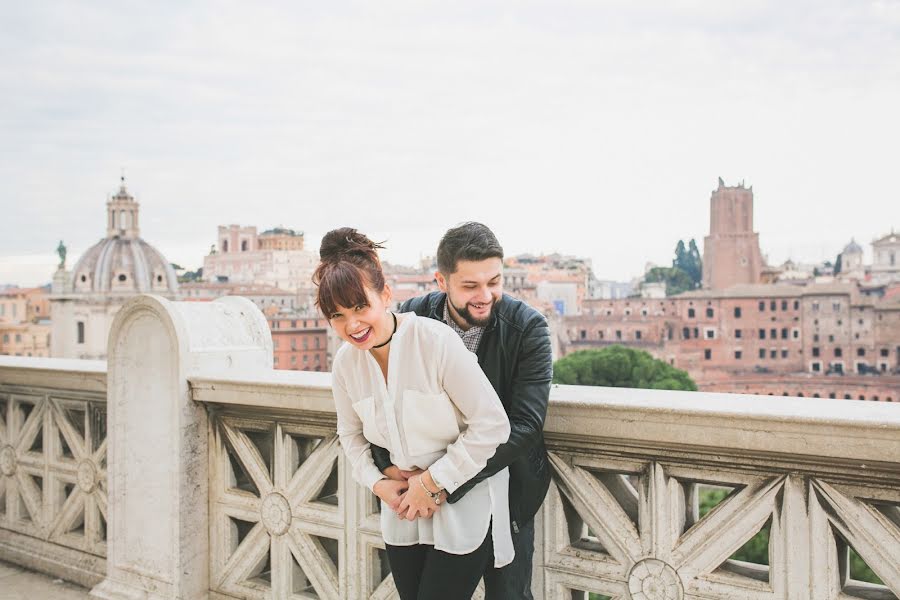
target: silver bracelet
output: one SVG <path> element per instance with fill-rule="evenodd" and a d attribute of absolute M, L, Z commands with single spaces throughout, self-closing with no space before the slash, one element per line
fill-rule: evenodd
<path fill-rule="evenodd" d="M 432 499 L 435 503 L 437 505 L 441 504 L 441 489 L 437 492 L 432 492 L 428 489 L 424 483 L 422 476 L 420 474 L 419 478 L 420 484 L 423 489 Z"/>

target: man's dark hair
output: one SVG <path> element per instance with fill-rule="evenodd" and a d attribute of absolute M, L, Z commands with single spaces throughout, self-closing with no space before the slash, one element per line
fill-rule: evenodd
<path fill-rule="evenodd" d="M 503 250 L 493 232 L 486 226 L 477 222 L 466 222 L 447 231 L 440 241 L 437 252 L 437 263 L 439 271 L 445 275 L 449 275 L 455 272 L 459 261 L 479 261 L 491 258 L 504 258 Z"/>

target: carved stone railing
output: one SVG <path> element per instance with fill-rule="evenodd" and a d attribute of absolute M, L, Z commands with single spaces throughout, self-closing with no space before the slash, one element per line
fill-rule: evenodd
<path fill-rule="evenodd" d="M 106 364 L 101 361 L 79 361 L 48 359 L 0 357 L 0 559 L 8 560 L 88 586 L 96 584 L 105 575 L 107 500 L 106 459 Z"/>
<path fill-rule="evenodd" d="M 536 524 L 534 597 L 571 600 L 774 599 L 806 600 L 895 599 L 900 595 L 900 411 L 896 405 L 850 401 L 554 386 L 545 432 L 555 479 Z M 201 305 L 143 297 L 128 304 L 119 313 L 110 338 L 109 399 L 109 554 L 106 579 L 91 592 L 97 598 L 189 599 L 274 598 L 396 598 L 380 535 L 377 503 L 350 476 L 334 434 L 335 419 L 329 374 L 273 371 L 267 326 L 257 308 L 235 298 Z M 749 540 L 768 549 L 765 565 L 738 559 Z M 868 566 L 883 583 L 864 583 L 860 565 Z"/>
<path fill-rule="evenodd" d="M 542 585 L 545 598 L 576 598 L 578 590 L 593 592 L 596 596 L 636 600 L 693 598 L 778 599 L 895 598 L 900 591 L 900 413 L 896 406 L 863 402 L 603 388 L 555 388 L 546 430 L 556 482 L 544 507 Z M 768 542 L 768 566 L 729 559 L 762 530 Z M 885 584 L 874 585 L 854 579 L 853 565 L 865 562 Z M 729 495 L 701 517 L 699 498 L 714 489 Z"/>
<path fill-rule="evenodd" d="M 895 598 L 900 582 L 900 412 L 894 406 L 860 402 L 555 386 L 546 431 L 556 478 L 539 520 L 535 570 L 535 597 L 568 599 L 582 597 L 646 600 L 686 598 L 770 599 Z M 214 528 L 210 586 L 223 597 L 292 598 L 311 592 L 322 598 L 396 598 L 382 550 L 376 506 L 369 494 L 349 478 L 333 433 L 334 417 L 327 375 L 274 373 L 254 381 L 205 377 L 191 380 L 193 398 L 207 405 L 212 416 L 210 516 Z M 728 558 L 763 529 L 768 537 L 768 567 Z M 887 585 L 874 585 L 852 580 L 848 558 L 852 547 Z M 702 518 L 699 499 L 709 489 L 729 494 Z"/>

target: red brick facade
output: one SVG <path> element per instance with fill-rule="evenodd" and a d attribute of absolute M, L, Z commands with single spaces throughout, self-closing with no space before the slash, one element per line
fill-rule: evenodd
<path fill-rule="evenodd" d="M 895 398 L 886 392 L 900 375 L 900 299 L 878 300 L 862 296 L 854 284 L 831 284 L 802 287 L 787 285 L 744 285 L 721 291 L 702 290 L 664 299 L 587 300 L 582 315 L 562 318 L 560 351 L 562 355 L 581 349 L 620 344 L 641 348 L 677 367 L 688 371 L 703 389 L 715 390 L 730 385 L 726 380 L 739 376 L 743 383 L 733 391 L 750 392 L 751 381 L 760 384 L 754 393 L 779 393 L 798 390 L 775 390 L 786 377 L 801 377 L 797 382 L 815 381 L 819 395 L 840 397 Z"/>
<path fill-rule="evenodd" d="M 284 370 L 323 371 L 331 371 L 328 352 L 328 322 L 322 317 L 304 317 L 299 316 L 288 318 L 279 315 L 268 319 L 273 341 L 274 368 Z"/>

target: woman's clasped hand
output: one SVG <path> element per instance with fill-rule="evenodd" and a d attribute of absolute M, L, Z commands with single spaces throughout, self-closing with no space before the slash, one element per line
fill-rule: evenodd
<path fill-rule="evenodd" d="M 374 489 L 375 494 L 382 500 L 402 519 L 413 520 L 420 517 L 425 518 L 431 518 L 440 508 L 440 504 L 436 503 L 428 489 L 436 491 L 437 487 L 427 472 L 420 469 L 408 470 L 402 470 L 395 466 L 391 466 L 383 472 L 388 478 L 377 482 Z M 441 504 L 446 500 L 446 493 L 441 491 Z"/>

